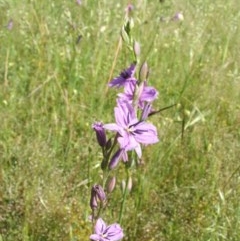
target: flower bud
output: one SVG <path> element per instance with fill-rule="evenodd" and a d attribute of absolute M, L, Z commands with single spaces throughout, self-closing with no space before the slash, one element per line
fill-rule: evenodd
<path fill-rule="evenodd" d="M 114 176 L 112 177 L 111 177 L 108 179 L 106 189 L 107 187 L 107 192 L 110 193 L 114 190 L 116 183 L 116 177 Z"/>
<path fill-rule="evenodd" d="M 148 66 L 146 62 L 144 62 L 141 67 L 140 70 L 140 81 L 144 81 L 147 80 L 149 72 Z"/>
<path fill-rule="evenodd" d="M 126 14 L 128 17 L 133 10 L 134 10 L 134 6 L 132 4 L 128 4 L 126 8 L 125 9 Z"/>
<path fill-rule="evenodd" d="M 119 162 L 122 157 L 123 151 L 123 149 L 118 149 L 120 150 L 117 150 L 115 154 L 113 156 L 109 163 L 109 169 L 111 170 L 115 168 Z"/>
<path fill-rule="evenodd" d="M 134 53 L 137 59 L 140 55 L 140 44 L 138 42 L 134 41 L 134 43 L 133 47 Z"/>
<path fill-rule="evenodd" d="M 143 109 L 141 116 L 141 121 L 146 121 L 146 120 L 148 117 L 152 109 L 152 104 L 150 103 L 146 103 Z"/>
<path fill-rule="evenodd" d="M 98 204 L 98 199 L 100 202 L 104 202 L 106 200 L 106 196 L 104 191 L 102 187 L 100 185 L 96 184 L 92 187 L 91 191 L 90 206 L 92 210 L 97 208 Z"/>
<path fill-rule="evenodd" d="M 98 204 L 97 203 L 96 193 L 95 192 L 93 187 L 91 191 L 90 206 L 92 210 L 97 208 Z"/>
<path fill-rule="evenodd" d="M 95 122 L 92 126 L 92 127 L 96 133 L 96 137 L 99 145 L 102 147 L 104 147 L 105 146 L 107 141 L 106 140 L 105 128 L 104 130 L 103 125 L 101 122 Z"/>
<path fill-rule="evenodd" d="M 106 196 L 104 191 L 103 188 L 99 185 L 97 184 L 93 186 L 93 189 L 96 194 L 96 195 L 101 202 L 104 202 L 106 200 Z"/>
<path fill-rule="evenodd" d="M 129 176 L 127 186 L 128 191 L 130 192 L 132 189 L 132 180 L 131 176 Z"/>
<path fill-rule="evenodd" d="M 111 138 L 109 139 L 108 140 L 106 144 L 106 150 L 110 150 L 110 149 L 112 146 L 112 139 Z"/>

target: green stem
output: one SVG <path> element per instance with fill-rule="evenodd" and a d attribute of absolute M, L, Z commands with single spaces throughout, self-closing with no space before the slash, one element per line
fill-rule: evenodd
<path fill-rule="evenodd" d="M 128 189 L 129 175 L 129 171 L 126 167 L 125 171 L 126 169 L 127 178 L 124 190 L 123 197 L 120 210 L 118 222 L 121 226 L 122 220 L 122 219 L 125 207 L 126 200 Z"/>

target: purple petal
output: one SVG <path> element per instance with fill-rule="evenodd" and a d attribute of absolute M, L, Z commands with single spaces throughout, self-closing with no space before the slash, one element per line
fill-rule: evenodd
<path fill-rule="evenodd" d="M 119 101 L 123 102 L 123 101 L 131 103 L 133 100 L 135 90 L 137 82 L 136 80 L 133 80 L 129 81 L 129 82 L 125 84 L 124 89 L 124 93 L 120 93 L 118 94 L 119 100 Z"/>
<path fill-rule="evenodd" d="M 100 218 L 99 218 L 96 223 L 95 228 L 95 233 L 99 235 L 103 233 L 107 226 L 106 225 L 104 221 Z"/>
<path fill-rule="evenodd" d="M 102 240 L 101 236 L 97 234 L 92 234 L 91 236 L 90 234 L 90 239 L 96 241 Z"/>
<path fill-rule="evenodd" d="M 157 131 L 155 126 L 149 123 L 146 123 L 142 122 L 138 124 L 134 132 L 134 136 L 137 142 L 144 144 L 150 144 L 157 143 L 159 140 L 157 136 Z"/>
<path fill-rule="evenodd" d="M 136 152 L 139 158 L 143 157 L 142 156 L 142 151 L 140 143 L 135 149 Z"/>
<path fill-rule="evenodd" d="M 141 121 L 145 121 L 148 117 L 150 112 L 151 112 L 152 108 L 152 104 L 150 103 L 146 103 L 143 109 L 141 116 Z"/>
<path fill-rule="evenodd" d="M 119 132 L 119 128 L 120 129 L 118 125 L 115 123 L 109 123 L 111 124 L 107 124 L 103 125 L 104 128 L 108 130 Z"/>
<path fill-rule="evenodd" d="M 117 87 L 118 88 L 124 85 L 126 81 L 126 79 L 121 76 L 114 78 L 109 84 L 110 87 Z"/>
<path fill-rule="evenodd" d="M 120 75 L 112 80 L 109 84 L 110 87 L 116 87 L 118 88 L 125 85 L 126 83 L 132 79 L 134 79 L 133 76 L 135 72 L 136 66 L 136 64 L 132 64 L 129 68 L 122 71 Z"/>
<path fill-rule="evenodd" d="M 115 168 L 121 159 L 122 155 L 124 150 L 123 149 L 119 149 L 113 156 L 109 163 L 109 169 L 111 170 Z"/>
<path fill-rule="evenodd" d="M 124 110 L 122 107 L 122 103 L 121 103 L 116 107 L 114 108 L 115 118 L 117 125 L 118 125 L 125 128 L 127 127 L 128 123 L 127 113 L 125 112 L 128 110 Z"/>
<path fill-rule="evenodd" d="M 111 224 L 113 225 L 109 225 L 105 231 L 105 232 L 107 235 L 107 240 L 116 241 L 117 241 L 123 238 L 124 234 L 123 235 L 123 230 L 121 228 L 119 224 Z"/>
<path fill-rule="evenodd" d="M 143 101 L 151 102 L 156 99 L 158 95 L 158 91 L 154 88 L 153 87 L 145 86 L 142 93 L 140 98 L 142 102 Z"/>
<path fill-rule="evenodd" d="M 137 148 L 139 151 L 139 144 L 136 140 L 133 135 L 126 133 L 124 135 L 118 138 L 118 141 L 122 149 L 125 149 L 123 150 L 128 151 L 133 150 Z"/>

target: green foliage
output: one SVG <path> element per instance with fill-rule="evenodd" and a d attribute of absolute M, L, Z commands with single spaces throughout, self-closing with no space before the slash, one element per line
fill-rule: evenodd
<path fill-rule="evenodd" d="M 115 93 L 107 90 L 107 82 L 134 60 L 131 51 L 124 44 L 118 49 L 118 43 L 124 19 L 126 3 L 111 1 L 82 1 L 82 5 L 77 5 L 75 1 L 0 0 L 0 89 L 0 240 L 12 241 L 21 240 L 27 241 L 86 240 L 91 232 L 91 224 L 88 219 L 90 212 L 89 204 L 90 190 L 99 169 L 101 158 L 91 126 L 93 120 L 113 121 L 113 112 Z M 150 118 L 158 126 L 161 142 L 154 146 L 147 147 L 144 152 L 144 163 L 139 169 L 133 180 L 133 188 L 129 195 L 123 219 L 124 240 L 177 240 L 181 241 L 232 240 L 240 240 L 240 209 L 239 205 L 240 187 L 239 177 L 240 173 L 240 119 L 239 34 L 240 6 L 239 1 L 206 0 L 186 1 L 150 1 L 143 0 L 133 2 L 135 7 L 133 13 L 134 27 L 131 31 L 131 36 L 141 44 L 141 61 L 147 61 L 150 68 L 150 81 L 160 92 L 156 109 L 176 103 L 178 105 Z M 111 219 L 117 216 L 114 203 L 119 203 L 121 180 L 117 180 L 117 189 L 109 202 L 111 213 L 108 214 Z M 183 12 L 184 21 L 171 21 L 172 16 L 179 11 Z M 12 30 L 6 27 L 10 19 L 14 20 Z M 113 64 L 116 56 L 116 65 Z"/>

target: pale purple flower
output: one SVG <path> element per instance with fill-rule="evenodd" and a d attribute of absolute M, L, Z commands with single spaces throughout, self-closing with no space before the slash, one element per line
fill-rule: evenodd
<path fill-rule="evenodd" d="M 96 137 L 99 145 L 102 147 L 104 147 L 106 144 L 107 143 L 106 138 L 105 129 L 103 128 L 103 124 L 100 122 L 95 122 L 92 126 L 92 127 L 96 133 Z"/>
<path fill-rule="evenodd" d="M 128 102 L 121 102 L 119 101 L 117 106 L 114 110 L 116 123 L 106 124 L 105 123 L 104 128 L 113 131 L 117 132 L 119 136 L 117 139 L 120 145 L 120 148 L 126 151 L 135 150 L 139 158 L 142 156 L 141 144 L 152 144 L 158 142 L 159 140 L 157 136 L 157 131 L 155 126 L 142 120 L 140 122 L 137 118 L 133 108 Z"/>
<path fill-rule="evenodd" d="M 95 228 L 95 234 L 92 234 L 90 237 L 91 240 L 96 241 L 117 241 L 123 238 L 124 234 L 123 235 L 123 231 L 119 224 L 115 223 L 108 226 L 106 224 L 101 218 L 99 218 L 96 223 Z"/>
<path fill-rule="evenodd" d="M 145 81 L 141 87 L 141 84 L 139 89 L 138 87 L 138 91 L 135 91 L 137 86 L 136 83 L 130 82 L 124 86 L 124 92 L 118 94 L 119 100 L 124 102 L 126 101 L 130 103 L 132 103 L 135 97 L 134 95 L 137 94 L 138 104 L 138 105 L 142 110 L 144 106 L 144 102 L 153 102 L 158 96 L 158 92 L 154 87 L 148 86 L 147 86 Z"/>
<path fill-rule="evenodd" d="M 118 88 L 122 86 L 125 86 L 127 83 L 132 82 L 136 83 L 137 81 L 134 77 L 135 72 L 136 68 L 136 64 L 134 62 L 129 68 L 122 71 L 120 75 L 112 80 L 109 84 L 110 87 L 116 87 Z"/>

